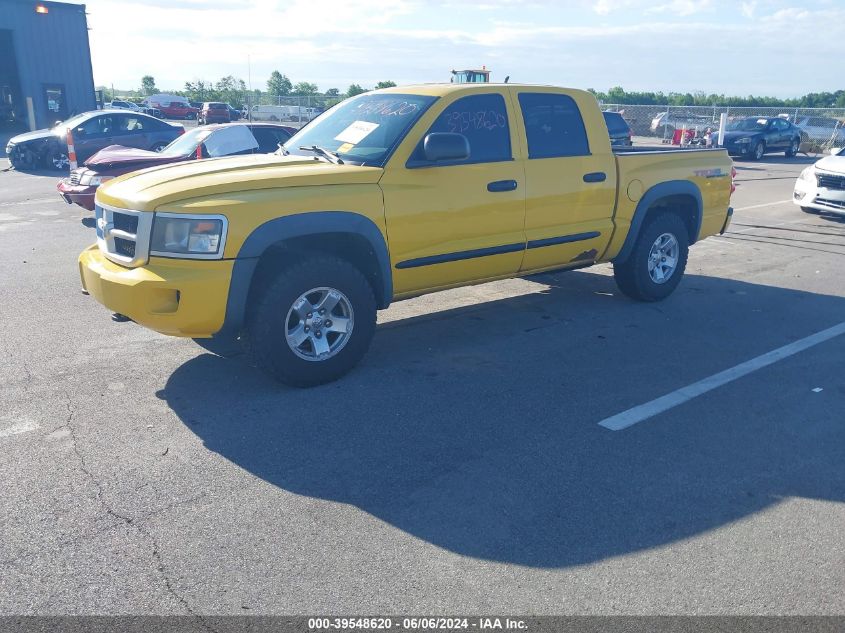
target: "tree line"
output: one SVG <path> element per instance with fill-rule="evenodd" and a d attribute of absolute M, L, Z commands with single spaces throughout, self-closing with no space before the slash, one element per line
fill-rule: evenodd
<path fill-rule="evenodd" d="M 687 93 L 675 93 L 626 91 L 619 85 L 605 92 L 600 92 L 593 89 L 588 90 L 601 102 L 611 104 L 640 105 L 710 106 L 826 108 L 845 108 L 845 90 L 830 92 L 811 93 L 795 98 L 785 99 L 767 96 L 727 96 L 723 94 L 707 94 L 703 92 Z"/>
<path fill-rule="evenodd" d="M 611 104 L 640 105 L 708 106 L 826 108 L 845 108 L 845 91 L 811 93 L 795 98 L 784 99 L 767 96 L 727 96 L 723 94 L 707 94 L 703 92 L 687 93 L 671 92 L 627 91 L 619 85 L 605 92 L 589 89 L 600 102 Z M 241 106 L 249 91 L 243 80 L 229 75 L 216 82 L 200 80 L 185 83 L 184 90 L 172 91 L 193 101 L 220 101 Z M 294 83 L 278 70 L 274 70 L 266 82 L 266 93 L 274 97 L 299 96 L 311 96 L 321 94 L 317 85 L 306 81 Z M 328 88 L 322 95 L 328 98 L 326 105 L 330 106 L 346 98 L 358 95 L 371 90 L 353 82 L 343 93 L 339 88 Z M 132 95 L 141 98 L 159 92 L 153 76 L 147 75 L 142 78 L 140 91 L 131 91 Z M 372 89 L 378 89 L 397 86 L 390 80 L 377 83 Z M 253 90 L 253 103 L 265 93 L 259 90 Z"/>

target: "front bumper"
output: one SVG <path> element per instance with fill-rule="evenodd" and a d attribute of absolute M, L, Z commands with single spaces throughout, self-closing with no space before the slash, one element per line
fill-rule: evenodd
<path fill-rule="evenodd" d="M 83 289 L 112 312 L 123 314 L 142 326 L 167 335 L 198 338 L 210 337 L 223 327 L 233 264 L 233 260 L 183 260 L 152 257 L 146 267 L 128 268 L 110 262 L 95 244 L 82 252 L 78 260 Z"/>
<path fill-rule="evenodd" d="M 753 154 L 753 149 L 754 143 L 744 143 L 742 144 L 734 144 L 726 145 L 725 148 L 730 156 L 734 156 L 741 157 L 748 156 Z"/>
<path fill-rule="evenodd" d="M 814 182 L 804 180 L 799 178 L 796 182 L 793 194 L 793 201 L 795 205 L 816 210 L 821 212 L 841 215 L 845 216 L 845 190 L 820 187 Z"/>
<path fill-rule="evenodd" d="M 95 205 L 94 201 L 97 188 L 96 186 L 91 186 L 73 185 L 67 179 L 63 179 L 57 185 L 57 191 L 67 204 L 77 204 L 88 210 L 93 211 Z"/>

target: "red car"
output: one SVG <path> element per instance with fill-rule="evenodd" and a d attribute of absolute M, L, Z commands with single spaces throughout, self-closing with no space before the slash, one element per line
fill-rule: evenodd
<path fill-rule="evenodd" d="M 217 102 L 204 102 L 198 117 L 198 124 L 202 125 L 216 123 L 227 123 L 231 121 L 228 104 Z"/>
<path fill-rule="evenodd" d="M 198 108 L 194 107 L 187 101 L 182 98 L 162 94 L 153 96 L 146 99 L 144 103 L 149 107 L 159 109 L 167 119 L 196 119 L 200 111 Z"/>
<path fill-rule="evenodd" d="M 199 149 L 202 158 L 217 157 L 253 153 L 273 153 L 298 130 L 287 126 L 261 123 L 232 123 L 196 128 L 184 134 L 164 148 L 160 153 L 116 145 L 109 146 L 93 155 L 80 167 L 72 171 L 69 176 L 57 183 L 57 191 L 68 204 L 77 204 L 88 210 L 94 210 L 95 193 L 100 184 L 115 177 L 149 167 L 197 159 Z"/>

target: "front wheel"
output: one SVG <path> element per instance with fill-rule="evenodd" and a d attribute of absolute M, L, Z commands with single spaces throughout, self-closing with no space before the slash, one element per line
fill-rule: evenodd
<path fill-rule="evenodd" d="M 796 156 L 799 150 L 800 144 L 799 139 L 793 139 L 789 148 L 785 152 L 785 156 L 790 158 Z"/>
<path fill-rule="evenodd" d="M 45 160 L 47 167 L 59 171 L 67 170 L 70 165 L 69 159 L 67 153 L 63 150 L 55 148 L 49 151 Z"/>
<path fill-rule="evenodd" d="M 259 298 L 249 325 L 249 345 L 257 364 L 281 382 L 291 386 L 308 387 L 326 383 L 338 379 L 353 368 L 365 354 L 375 331 L 376 305 L 372 288 L 362 273 L 350 263 L 335 257 L 314 255 L 286 268 L 269 284 Z"/>
<path fill-rule="evenodd" d="M 753 153 L 753 159 L 757 161 L 761 160 L 765 153 L 765 146 L 762 141 L 758 141 L 754 148 Z"/>
<path fill-rule="evenodd" d="M 680 282 L 688 259 L 689 239 L 687 226 L 676 213 L 661 213 L 646 224 L 638 237 L 630 256 L 623 262 L 614 262 L 614 277 L 618 287 L 625 295 L 640 301 L 659 301 L 671 294 Z"/>

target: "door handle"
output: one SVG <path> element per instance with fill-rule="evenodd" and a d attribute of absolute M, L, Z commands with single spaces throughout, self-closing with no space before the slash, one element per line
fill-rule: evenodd
<path fill-rule="evenodd" d="M 605 172 L 594 172 L 583 175 L 583 181 L 587 183 L 591 183 L 604 182 L 607 177 Z"/>
<path fill-rule="evenodd" d="M 518 185 L 517 181 L 513 180 L 501 180 L 499 181 L 495 181 L 488 183 L 487 188 L 488 192 L 507 192 L 511 191 L 516 190 Z"/>

